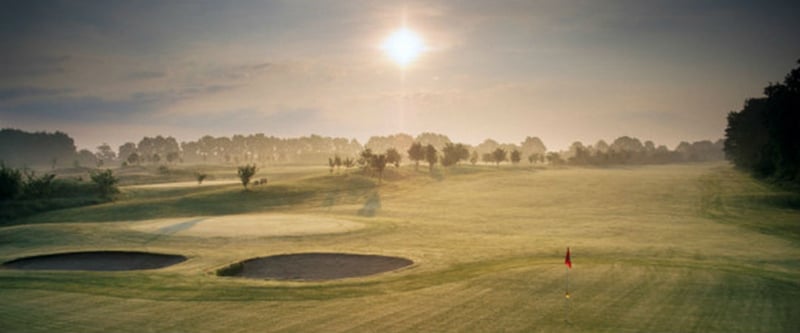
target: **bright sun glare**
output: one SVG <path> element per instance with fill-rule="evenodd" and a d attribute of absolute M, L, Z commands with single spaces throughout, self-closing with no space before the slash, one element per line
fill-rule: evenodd
<path fill-rule="evenodd" d="M 404 27 L 392 33 L 384 42 L 381 47 L 387 55 L 400 65 L 404 67 L 419 56 L 425 49 L 424 41 L 415 33 Z"/>

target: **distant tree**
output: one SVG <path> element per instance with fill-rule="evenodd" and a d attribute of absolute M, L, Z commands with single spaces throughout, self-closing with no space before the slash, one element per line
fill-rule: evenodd
<path fill-rule="evenodd" d="M 127 159 L 126 159 L 129 165 L 138 164 L 139 164 L 140 160 L 140 157 L 138 153 L 134 152 L 127 156 Z"/>
<path fill-rule="evenodd" d="M 21 174 L 19 170 L 8 167 L 3 163 L 0 163 L 0 201 L 14 199 L 21 191 L 23 183 Z"/>
<path fill-rule="evenodd" d="M 151 156 L 151 161 L 154 163 L 159 163 L 161 159 L 160 155 L 157 153 L 156 153 Z"/>
<path fill-rule="evenodd" d="M 469 156 L 469 150 L 463 144 L 459 144 L 447 143 L 442 150 L 443 154 L 441 162 L 444 167 L 447 167 L 458 164 L 462 160 L 466 160 Z"/>
<path fill-rule="evenodd" d="M 329 173 L 332 174 L 336 165 L 335 162 L 334 158 L 329 157 L 328 160 L 329 169 Z"/>
<path fill-rule="evenodd" d="M 501 145 L 499 143 L 492 139 L 485 139 L 482 143 L 475 147 L 476 151 L 483 156 L 483 154 L 490 154 Z M 494 161 L 488 160 L 490 161 L 486 161 L 486 163 L 491 163 Z"/>
<path fill-rule="evenodd" d="M 132 142 L 128 142 L 118 147 L 118 158 L 123 161 L 127 161 L 131 164 L 129 160 L 128 160 L 129 156 L 137 152 L 136 144 Z"/>
<path fill-rule="evenodd" d="M 334 165 L 336 166 L 337 172 L 338 172 L 343 163 L 343 162 L 340 156 L 336 155 L 334 158 Z"/>
<path fill-rule="evenodd" d="M 355 165 L 355 160 L 351 158 L 347 157 L 343 162 L 344 165 L 347 170 Z"/>
<path fill-rule="evenodd" d="M 383 154 L 379 154 L 377 155 L 371 155 L 370 160 L 370 164 L 373 169 L 377 172 L 380 184 L 382 181 L 383 172 L 387 164 L 387 156 Z"/>
<path fill-rule="evenodd" d="M 424 152 L 425 160 L 428 162 L 429 166 L 429 171 L 433 171 L 433 166 L 437 163 L 438 159 L 437 149 L 431 144 L 429 144 L 424 148 Z"/>
<path fill-rule="evenodd" d="M 198 171 L 199 172 L 195 172 L 195 176 L 197 180 L 198 184 L 202 184 L 203 181 L 207 178 L 207 174 L 203 173 Z"/>
<path fill-rule="evenodd" d="M 408 153 L 410 159 L 415 162 L 415 170 L 417 170 L 420 161 L 425 160 L 426 151 L 422 144 L 418 142 L 414 142 L 409 148 Z"/>
<path fill-rule="evenodd" d="M 470 160 L 469 158 L 470 163 L 474 166 L 478 162 L 479 158 L 478 154 L 476 150 L 473 150 L 470 155 Z"/>
<path fill-rule="evenodd" d="M 492 161 L 497 164 L 496 165 L 498 168 L 500 163 L 507 160 L 507 153 L 504 149 L 500 148 L 496 148 L 492 153 Z"/>
<path fill-rule="evenodd" d="M 547 161 L 551 164 L 556 165 L 560 165 L 564 163 L 564 161 L 560 155 L 561 154 L 559 154 L 555 152 L 548 152 L 546 156 Z"/>
<path fill-rule="evenodd" d="M 180 160 L 180 156 L 179 152 L 175 151 L 170 151 L 172 152 L 168 152 L 166 156 L 166 159 L 168 163 L 174 163 Z"/>
<path fill-rule="evenodd" d="M 481 161 L 487 164 L 492 163 L 494 163 L 494 158 L 492 153 L 485 153 L 481 155 Z"/>
<path fill-rule="evenodd" d="M 394 148 L 389 148 L 391 149 L 386 150 L 386 155 L 387 163 L 395 165 L 396 168 L 399 167 L 402 157 L 398 151 L 398 150 Z"/>
<path fill-rule="evenodd" d="M 513 164 L 518 164 L 521 160 L 521 152 L 517 150 L 513 150 L 510 155 L 510 159 L 512 163 Z"/>
<path fill-rule="evenodd" d="M 110 162 L 116 159 L 116 155 L 114 151 L 112 149 L 107 143 L 103 143 L 97 147 L 96 157 L 100 161 L 106 162 Z"/>
<path fill-rule="evenodd" d="M 107 169 L 103 171 L 93 171 L 90 175 L 91 180 L 95 183 L 101 196 L 107 199 L 113 199 L 113 195 L 119 192 L 119 191 L 116 185 L 119 181 L 119 179 L 115 177 L 110 169 Z"/>
<path fill-rule="evenodd" d="M 537 154 L 544 155 L 546 152 L 546 147 L 541 140 L 537 137 L 527 137 L 521 144 L 520 150 L 523 156 L 530 156 L 530 154 Z"/>
<path fill-rule="evenodd" d="M 579 141 L 575 141 L 570 147 L 567 156 L 568 156 L 567 160 L 572 164 L 579 165 L 583 165 L 587 164 L 591 162 L 591 156 L 588 149 Z"/>
<path fill-rule="evenodd" d="M 446 135 L 428 132 L 425 132 L 420 134 L 416 137 L 415 142 L 418 142 L 424 146 L 431 145 L 438 151 L 442 150 L 445 145 L 452 142 Z"/>
<path fill-rule="evenodd" d="M 364 172 L 368 171 L 371 167 L 370 163 L 371 163 L 373 155 L 374 155 L 371 150 L 372 149 L 366 148 L 360 154 L 357 163 L 363 168 Z"/>
<path fill-rule="evenodd" d="M 97 159 L 95 155 L 90 151 L 86 149 L 82 149 L 77 153 L 75 161 L 76 166 L 87 166 L 91 167 L 97 164 Z"/>
<path fill-rule="evenodd" d="M 257 169 L 255 164 L 251 165 L 246 165 L 238 167 L 238 176 L 240 179 L 245 190 L 247 190 L 247 186 L 250 182 L 251 178 L 256 174 Z"/>
<path fill-rule="evenodd" d="M 537 153 L 533 153 L 529 155 L 528 156 L 528 160 L 531 165 L 538 162 L 542 159 L 544 155 L 542 154 Z"/>

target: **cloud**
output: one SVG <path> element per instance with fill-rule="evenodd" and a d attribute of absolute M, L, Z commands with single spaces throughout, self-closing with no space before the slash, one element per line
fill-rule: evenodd
<path fill-rule="evenodd" d="M 126 77 L 127 79 L 138 80 L 147 80 L 163 78 L 167 76 L 167 73 L 163 71 L 136 71 L 129 73 Z"/>
<path fill-rule="evenodd" d="M 13 82 L 12 80 L 28 77 L 36 77 L 64 73 L 66 70 L 66 65 L 71 60 L 71 56 L 53 56 L 31 55 L 16 55 L 12 53 L 4 52 L 0 52 L 0 82 Z"/>
<path fill-rule="evenodd" d="M 27 86 L 19 86 L 21 87 L 0 88 L 0 102 L 12 101 L 20 99 L 31 98 L 38 98 L 56 96 L 71 92 L 71 89 L 56 89 Z"/>

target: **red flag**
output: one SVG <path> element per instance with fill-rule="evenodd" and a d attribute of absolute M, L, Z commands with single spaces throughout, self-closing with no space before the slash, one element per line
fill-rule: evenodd
<path fill-rule="evenodd" d="M 570 250 L 568 246 L 565 259 L 565 265 L 567 265 L 571 270 L 572 265 L 570 255 Z"/>

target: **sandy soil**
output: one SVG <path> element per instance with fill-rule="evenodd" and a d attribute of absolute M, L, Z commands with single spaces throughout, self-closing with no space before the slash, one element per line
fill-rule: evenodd
<path fill-rule="evenodd" d="M 177 219 L 161 219 L 137 222 L 131 223 L 130 228 L 139 231 L 164 234 L 199 237 L 264 237 L 287 236 L 302 236 L 316 234 L 342 233 L 363 228 L 364 224 L 346 220 L 320 216 L 310 215 L 276 214 L 241 214 L 210 217 L 200 217 Z"/>
<path fill-rule="evenodd" d="M 293 280 L 316 281 L 366 276 L 394 270 L 411 265 L 412 261 L 404 258 L 372 255 L 348 254 L 340 253 L 303 253 L 299 254 L 290 254 L 250 259 L 242 262 L 242 269 L 235 274 L 242 277 L 260 279 Z"/>
<path fill-rule="evenodd" d="M 134 270 L 155 269 L 170 266 L 188 260 L 184 256 L 153 253 L 137 252 L 105 251 L 96 252 L 78 252 L 54 254 L 22 258 L 3 263 L 2 268 L 33 270 L 78 270 L 101 271 L 117 271 Z"/>

